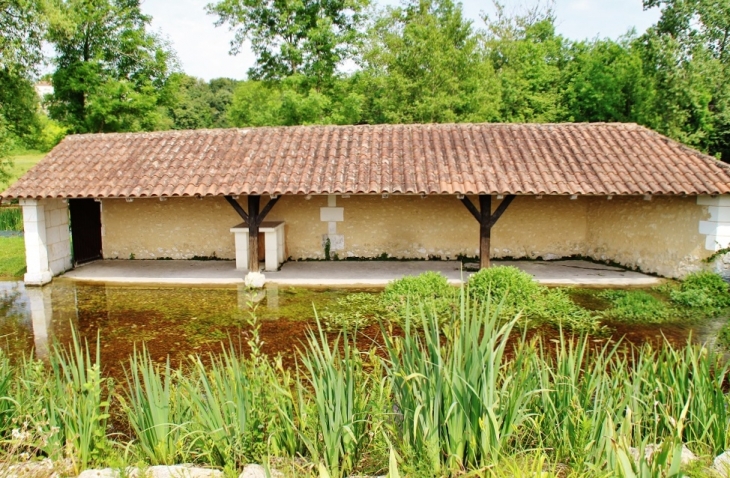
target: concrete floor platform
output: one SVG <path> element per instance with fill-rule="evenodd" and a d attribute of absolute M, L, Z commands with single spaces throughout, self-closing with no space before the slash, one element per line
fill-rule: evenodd
<path fill-rule="evenodd" d="M 437 271 L 446 276 L 449 282 L 456 285 L 467 279 L 471 272 L 462 271 L 460 262 L 453 261 L 352 261 L 324 262 L 312 261 L 308 262 L 286 262 L 278 272 L 265 272 L 267 283 L 294 286 L 328 286 L 351 287 L 366 286 L 381 287 L 391 281 L 407 275 L 417 275 L 426 271 Z M 143 260 L 106 260 L 86 264 L 64 274 L 63 278 L 79 281 L 130 284 L 243 285 L 245 272 L 235 270 L 235 261 L 165 261 Z M 533 275 L 538 282 L 547 285 L 576 286 L 619 287 L 651 286 L 661 283 L 662 279 L 644 274 L 615 267 L 578 260 L 558 261 L 494 261 L 493 265 L 513 265 Z"/>

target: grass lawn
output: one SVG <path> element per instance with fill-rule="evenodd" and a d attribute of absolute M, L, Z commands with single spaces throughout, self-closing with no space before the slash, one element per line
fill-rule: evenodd
<path fill-rule="evenodd" d="M 11 174 L 10 185 L 14 182 L 27 171 L 44 157 L 46 153 L 35 151 L 26 151 L 16 155 L 11 155 L 11 159 L 13 160 L 13 168 Z"/>
<path fill-rule="evenodd" d="M 21 237 L 0 237 L 0 280 L 20 279 L 25 271 L 25 262 L 24 239 Z"/>

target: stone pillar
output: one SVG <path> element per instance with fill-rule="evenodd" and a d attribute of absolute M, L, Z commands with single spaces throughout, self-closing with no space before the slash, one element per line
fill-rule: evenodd
<path fill-rule="evenodd" d="M 715 197 L 707 196 L 698 196 L 697 201 L 697 205 L 706 206 L 710 216 L 709 220 L 699 222 L 699 233 L 706 235 L 705 245 L 705 249 L 709 251 L 716 252 L 730 247 L 730 195 L 720 195 Z M 726 254 L 718 259 L 714 263 L 716 271 L 727 276 L 730 272 L 730 255 Z"/>
<path fill-rule="evenodd" d="M 68 206 L 65 200 L 59 199 L 24 199 L 20 201 L 23 211 L 27 271 L 24 277 L 25 285 L 43 285 L 51 281 L 54 276 L 71 269 L 71 246 L 70 239 Z"/>
<path fill-rule="evenodd" d="M 24 232 L 27 271 L 24 277 L 24 281 L 26 285 L 43 285 L 51 281 L 53 276 L 49 267 L 45 218 L 45 208 L 41 201 L 32 199 L 24 199 L 20 201 L 23 210 Z"/>

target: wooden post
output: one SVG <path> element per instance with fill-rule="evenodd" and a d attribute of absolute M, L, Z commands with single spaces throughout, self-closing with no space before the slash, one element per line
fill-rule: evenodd
<path fill-rule="evenodd" d="M 491 216 L 491 195 L 479 195 L 480 209 L 480 269 L 486 268 L 490 268 L 490 253 L 491 231 L 491 226 L 490 222 Z"/>
<path fill-rule="evenodd" d="M 249 237 L 248 260 L 248 268 L 249 272 L 260 272 L 260 266 L 258 256 L 258 241 L 260 221 L 259 220 L 259 216 L 260 196 L 256 195 L 248 195 L 248 215 Z"/>
<path fill-rule="evenodd" d="M 263 210 L 260 210 L 260 195 L 248 195 L 248 214 L 232 196 L 225 196 L 226 201 L 230 204 L 243 220 L 248 224 L 249 232 L 248 269 L 251 272 L 259 272 L 260 268 L 258 258 L 258 242 L 259 228 L 266 216 L 278 201 L 281 196 L 273 196 L 265 206 Z"/>
<path fill-rule="evenodd" d="M 460 199 L 467 209 L 480 224 L 480 269 L 490 267 L 490 253 L 491 229 L 496 223 L 514 199 L 515 195 L 506 195 L 492 215 L 491 210 L 491 195 L 479 195 L 480 206 L 479 211 L 474 205 L 468 197 L 462 195 Z"/>

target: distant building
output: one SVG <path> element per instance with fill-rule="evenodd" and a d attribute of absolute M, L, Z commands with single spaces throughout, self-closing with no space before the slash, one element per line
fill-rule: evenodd
<path fill-rule="evenodd" d="M 51 83 L 47 81 L 38 81 L 34 86 L 36 92 L 42 101 L 47 95 L 51 95 L 54 93 L 54 89 Z"/>

